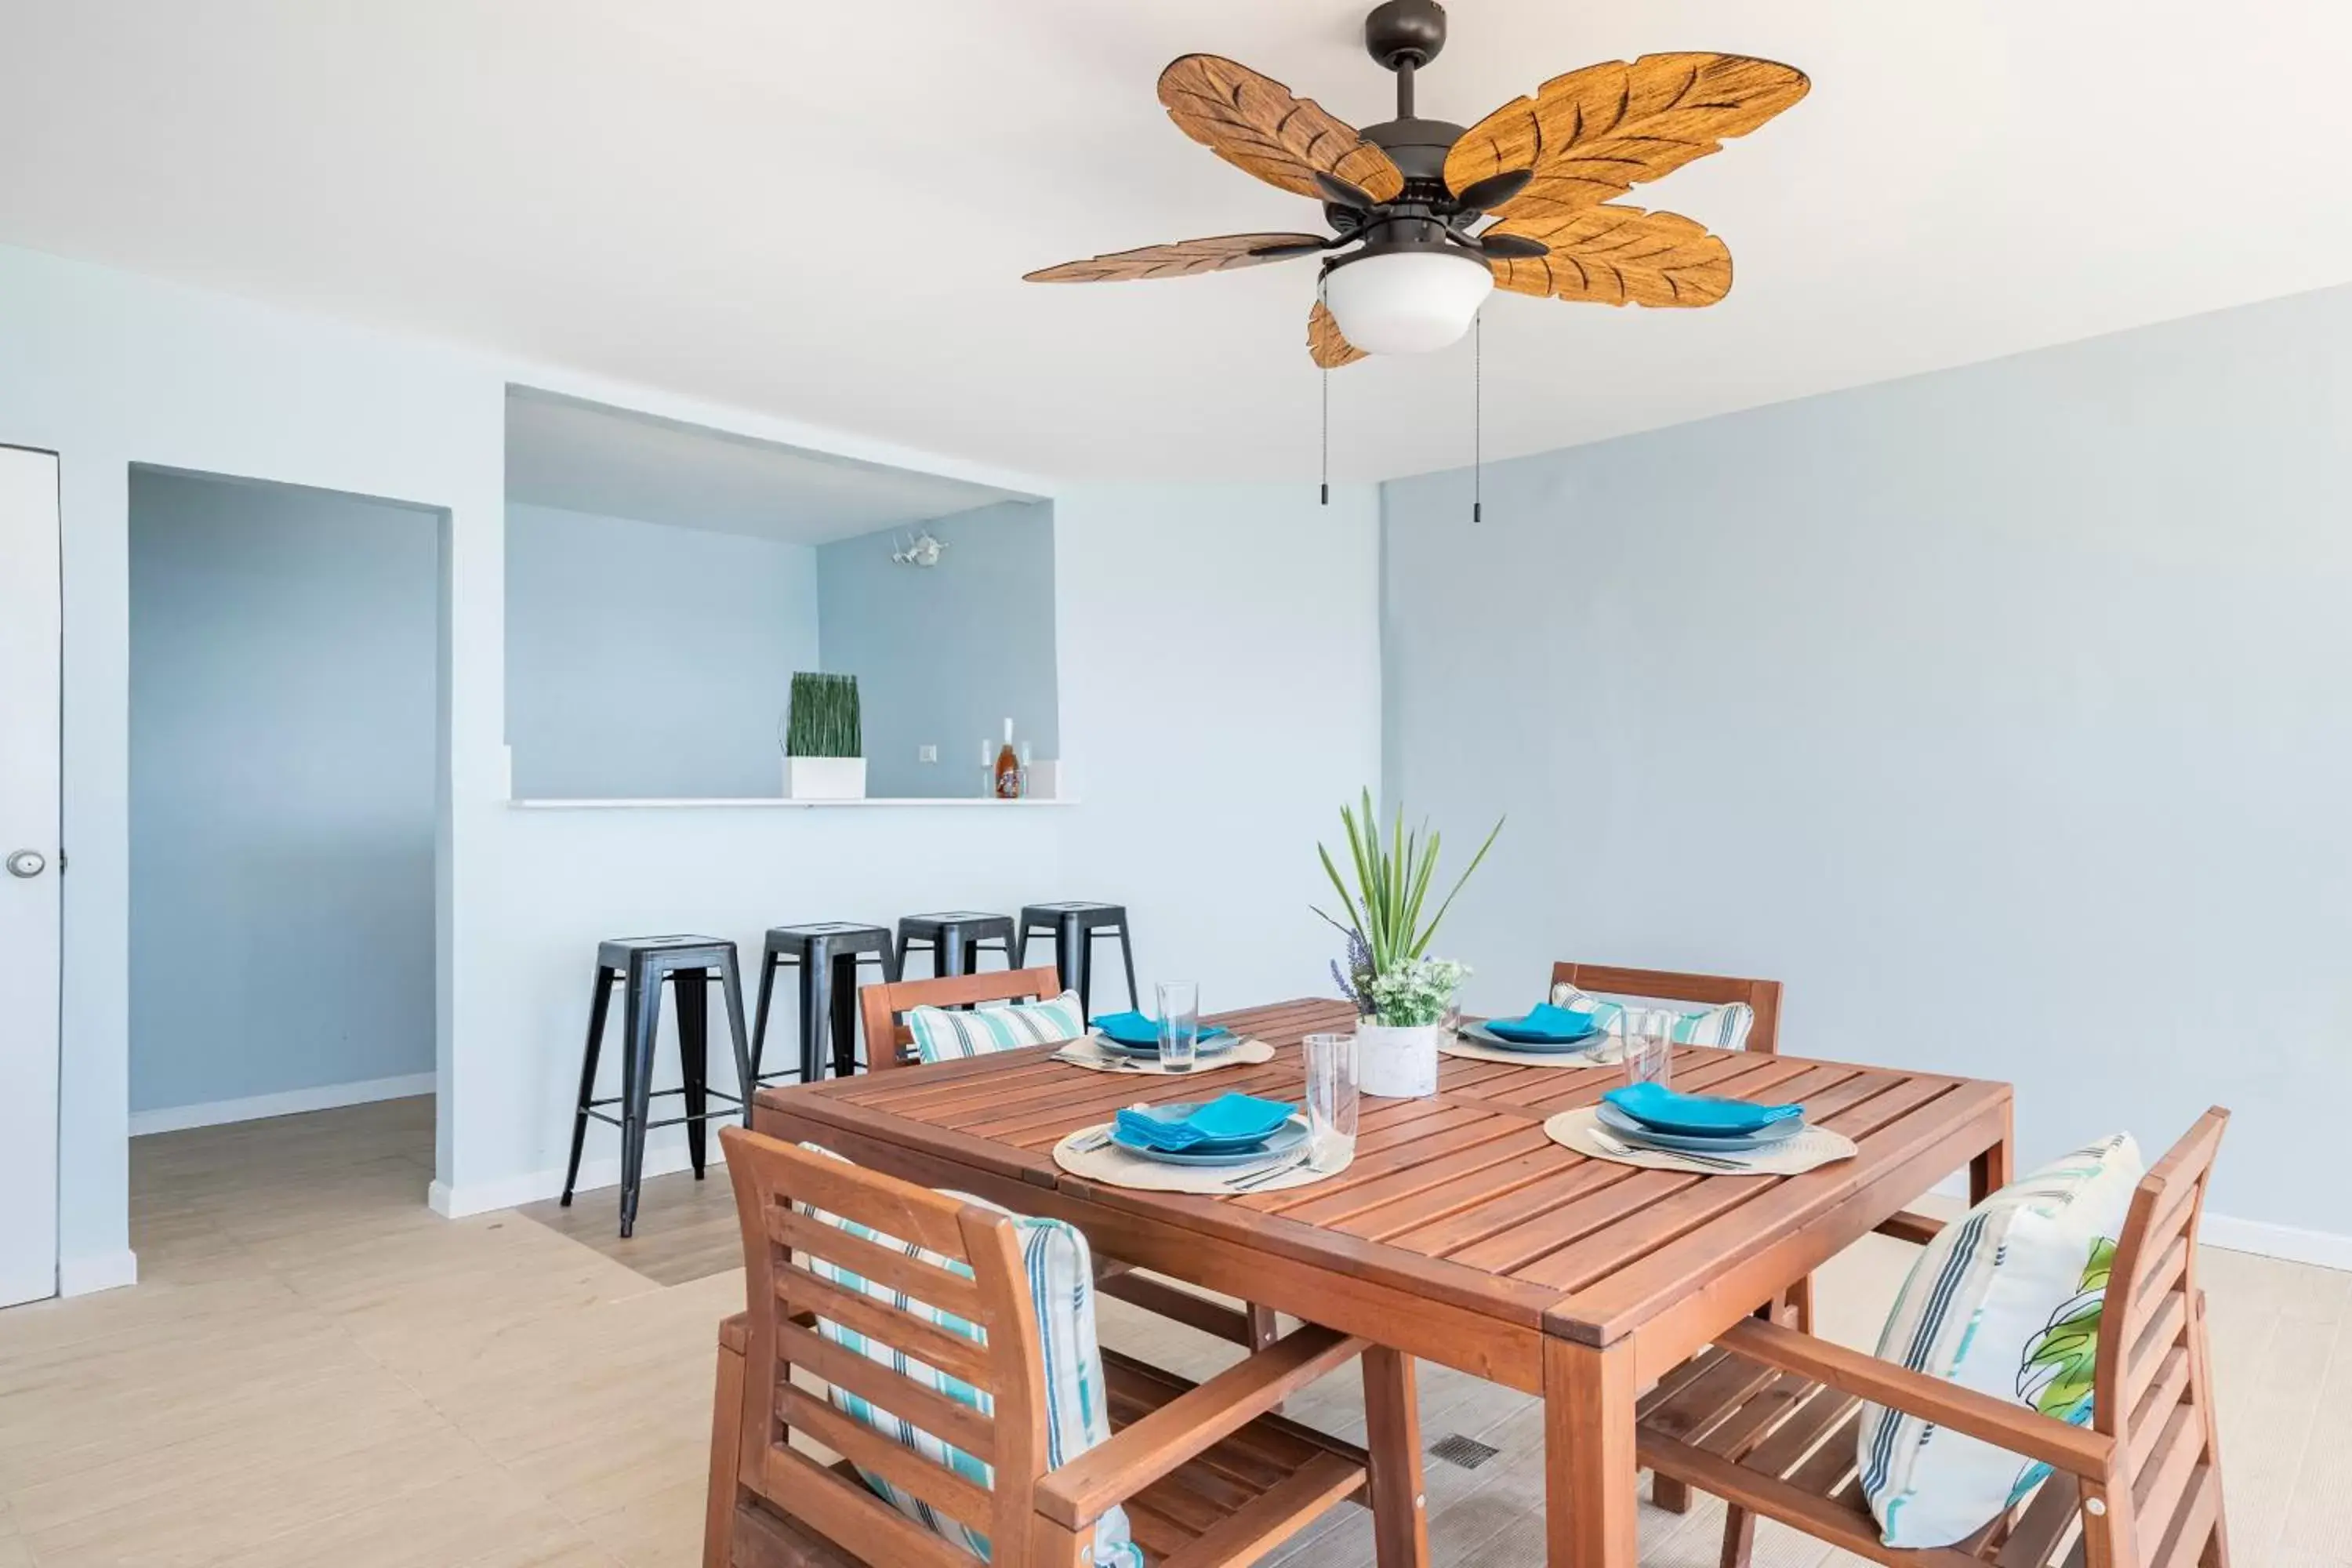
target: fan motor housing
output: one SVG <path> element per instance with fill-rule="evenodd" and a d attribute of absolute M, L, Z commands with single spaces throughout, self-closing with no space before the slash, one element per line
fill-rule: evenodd
<path fill-rule="evenodd" d="M 1417 180 L 1434 181 L 1442 193 L 1444 166 L 1448 153 L 1465 128 L 1454 122 L 1417 118 L 1402 118 L 1365 127 L 1361 134 L 1385 151 L 1409 183 Z"/>

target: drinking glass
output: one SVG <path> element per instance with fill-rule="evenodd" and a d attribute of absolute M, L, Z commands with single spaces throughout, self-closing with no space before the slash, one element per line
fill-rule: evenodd
<path fill-rule="evenodd" d="M 1359 1104 L 1357 1040 L 1353 1034 L 1324 1033 L 1306 1035 L 1302 1045 L 1311 1157 L 1319 1162 L 1351 1154 L 1358 1131 Z"/>
<path fill-rule="evenodd" d="M 1189 1072 L 1193 1068 L 1199 1030 L 1199 989 L 1197 982 L 1160 982 L 1156 987 L 1159 1014 L 1159 1058 L 1163 1068 L 1171 1072 Z"/>
<path fill-rule="evenodd" d="M 1654 1081 L 1663 1088 L 1671 1087 L 1674 1014 L 1664 1009 L 1626 1007 L 1620 1016 L 1619 1026 L 1623 1042 L 1625 1076 L 1629 1084 Z"/>

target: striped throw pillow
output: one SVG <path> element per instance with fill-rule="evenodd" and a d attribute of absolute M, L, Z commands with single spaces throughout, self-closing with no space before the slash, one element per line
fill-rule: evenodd
<path fill-rule="evenodd" d="M 926 1063 L 969 1058 L 1041 1044 L 1075 1040 L 1087 1035 L 1083 1008 L 1075 991 L 1067 991 L 1051 1001 L 1024 1004 L 984 1005 L 971 1011 L 918 1005 L 908 1013 L 907 1021 L 920 1059 Z"/>
<path fill-rule="evenodd" d="M 1875 1353 L 1883 1359 L 2081 1426 L 2091 1420 L 2093 1378 L 2105 1286 L 2116 1242 L 2144 1171 L 2140 1151 L 2126 1132 L 2081 1149 L 1994 1194 L 1937 1236 L 1918 1258 L 1886 1323 Z M 1878 1406 L 1865 1405 L 1857 1439 L 1861 1484 L 1889 1547 L 1919 1548 L 1950 1545 L 1980 1528 L 2042 1483 L 2049 1468 L 1963 1434 Z"/>
<path fill-rule="evenodd" d="M 1106 1385 L 1097 1332 L 1094 1285 L 1088 1245 L 1083 1234 L 1063 1221 L 1023 1216 L 967 1194 L 946 1194 L 1013 1216 L 1040 1333 L 1045 1380 L 1049 1467 L 1057 1468 L 1110 1436 Z M 984 1489 L 992 1489 L 992 1467 L 845 1389 L 830 1389 L 833 1405 L 856 1421 Z M 968 1406 L 992 1414 L 992 1394 L 821 1316 L 815 1327 L 822 1337 Z M 981 1327 L 825 1260 L 811 1257 L 807 1263 L 818 1276 L 978 1342 L 986 1342 Z M 894 1486 L 879 1474 L 859 1468 L 867 1486 L 908 1518 L 983 1561 L 992 1558 L 989 1538 Z M 1091 1560 L 1096 1568 L 1145 1568 L 1122 1510 L 1113 1507 L 1095 1525 Z M 971 1266 L 801 1203 L 802 1213 L 864 1239 L 969 1278 Z M 803 1143 L 804 1150 L 841 1159 L 817 1144 Z"/>
<path fill-rule="evenodd" d="M 1746 1003 L 1737 1003 L 1678 1014 L 1671 1033 L 1674 1043 L 1736 1050 L 1743 1048 L 1754 1021 L 1754 1010 Z M 1554 1005 L 1595 1015 L 1601 1028 L 1607 1029 L 1623 1009 L 1621 1003 L 1581 991 L 1571 984 L 1554 984 L 1550 999 Z"/>

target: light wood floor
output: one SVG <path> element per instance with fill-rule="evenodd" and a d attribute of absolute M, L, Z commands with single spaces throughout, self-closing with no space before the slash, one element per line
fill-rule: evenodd
<path fill-rule="evenodd" d="M 726 1190 L 722 1174 L 646 1208 L 639 1257 L 611 1257 L 612 1193 L 585 1194 L 572 1212 L 593 1247 L 514 1213 L 446 1223 L 423 1207 L 432 1139 L 430 1100 L 415 1100 L 137 1140 L 132 1149 L 133 1233 L 143 1280 L 136 1289 L 0 1313 L 0 1568 L 687 1568 L 698 1561 L 714 1324 L 741 1302 L 733 1270 L 661 1284 L 709 1247 L 670 1246 L 657 1228 L 667 1213 L 683 1236 Z M 2352 1566 L 2352 1276 L 2211 1250 L 2208 1255 L 2233 1541 L 2242 1568 Z M 1430 1531 L 1441 1568 L 1535 1568 L 1541 1561 L 1540 1422 L 1528 1399 L 1442 1369 L 1422 1371 L 1425 1436 L 1468 1435 L 1499 1450 L 1476 1469 L 1429 1461 Z M 1836 1262 L 1821 1282 L 1826 1331 L 1867 1342 L 1906 1268 L 1906 1249 L 1874 1239 Z M 1104 1339 L 1199 1376 L 1224 1362 L 1228 1349 L 1105 1301 Z M 1644 1510 L 1644 1564 L 1713 1568 L 1717 1514 L 1705 1502 L 1683 1519 Z M 1291 1568 L 1366 1568 L 1370 1546 L 1361 1516 L 1347 1510 L 1286 1554 Z M 1361 1408 L 1345 1374 L 1294 1399 L 1292 1415 L 1360 1437 Z M 1811 1568 L 1827 1561 L 1818 1546 L 1768 1529 L 1757 1556 L 1765 1568 Z"/>

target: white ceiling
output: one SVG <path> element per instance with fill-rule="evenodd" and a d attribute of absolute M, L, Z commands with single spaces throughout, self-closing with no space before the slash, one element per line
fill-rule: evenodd
<path fill-rule="evenodd" d="M 1198 279 L 1085 287 L 1023 285 L 1023 270 L 1103 249 L 1313 222 L 1315 209 L 1221 163 L 1170 126 L 1152 96 L 1160 65 L 1191 49 L 1231 54 L 1360 124 L 1387 116 L 1389 81 L 1357 45 L 1363 0 L 894 0 L 886 5 L 733 0 L 411 0 L 371 6 L 299 0 L 0 0 L 0 239 L 435 334 L 1041 474 L 1313 478 L 1318 388 L 1301 343 L 1315 269 L 1305 262 Z M 2352 213 L 2342 166 L 2352 142 L 2352 9 L 2326 0 L 2222 5 L 2205 0 L 1453 0 L 1453 41 L 1422 79 L 1422 112 L 1467 121 L 1562 69 L 1646 51 L 1710 47 L 1785 58 L 1812 75 L 1811 97 L 1758 133 L 1635 195 L 1722 233 L 1739 266 L 1732 298 L 1702 312 L 1622 310 L 1497 296 L 1486 331 L 1486 453 L 1532 451 L 2352 279 Z M 1469 351 L 1363 363 L 1332 377 L 1335 470 L 1360 479 L 1458 465 L 1471 451 Z"/>
<path fill-rule="evenodd" d="M 568 399 L 517 390 L 507 398 L 506 490 L 509 500 L 809 545 L 900 527 L 1018 497 L 1013 492 L 928 474 L 851 460 Z"/>

